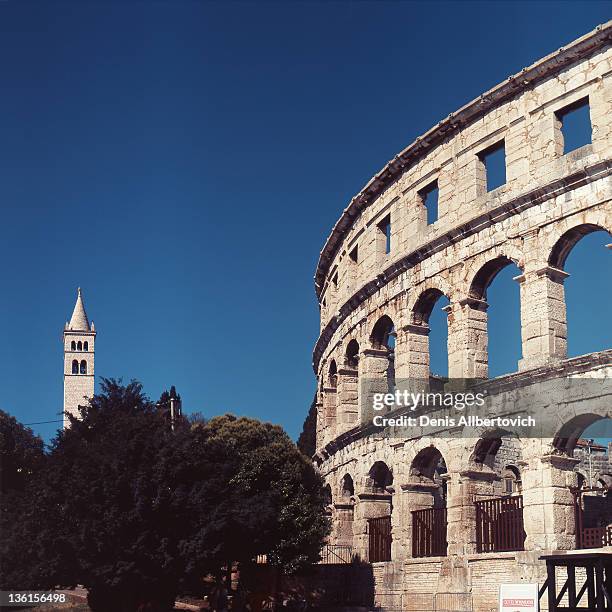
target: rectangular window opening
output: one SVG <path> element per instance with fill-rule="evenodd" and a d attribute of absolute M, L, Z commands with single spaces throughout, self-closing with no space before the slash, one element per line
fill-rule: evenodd
<path fill-rule="evenodd" d="M 354 263 L 358 263 L 358 245 L 357 245 L 350 251 L 349 256 L 350 260 Z"/>
<path fill-rule="evenodd" d="M 486 185 L 487 193 L 505 184 L 506 180 L 505 147 L 504 139 L 491 147 L 481 152 L 478 156 L 485 169 L 486 179 Z"/>
<path fill-rule="evenodd" d="M 391 251 L 391 219 L 389 214 L 377 225 L 379 230 L 385 237 L 385 254 L 389 254 Z"/>
<path fill-rule="evenodd" d="M 337 272 L 333 275 L 332 280 L 332 281 L 334 288 L 337 288 L 338 284 L 338 274 Z"/>
<path fill-rule="evenodd" d="M 563 155 L 592 143 L 592 127 L 590 117 L 589 97 L 577 101 L 555 113 L 557 119 L 561 125 L 561 131 L 563 139 Z"/>
<path fill-rule="evenodd" d="M 427 213 L 427 225 L 431 225 L 438 220 L 438 199 L 439 195 L 438 182 L 436 180 L 418 192 L 421 202 L 425 206 Z"/>

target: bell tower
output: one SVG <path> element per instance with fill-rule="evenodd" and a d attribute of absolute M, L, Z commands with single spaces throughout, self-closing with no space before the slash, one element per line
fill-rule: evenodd
<path fill-rule="evenodd" d="M 78 406 L 86 404 L 88 399 L 94 396 L 94 363 L 96 331 L 93 322 L 89 322 L 84 306 L 81 289 L 78 288 L 76 303 L 70 320 L 65 326 L 63 334 L 64 354 L 64 399 L 63 410 L 78 416 Z M 64 427 L 68 426 L 68 419 L 64 414 Z"/>

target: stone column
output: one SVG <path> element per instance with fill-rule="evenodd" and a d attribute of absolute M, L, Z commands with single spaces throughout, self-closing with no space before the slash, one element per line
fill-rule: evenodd
<path fill-rule="evenodd" d="M 334 509 L 335 519 L 333 533 L 333 543 L 338 545 L 347 546 L 354 546 L 353 537 L 354 507 L 356 506 L 352 502 L 334 503 Z"/>
<path fill-rule="evenodd" d="M 333 387 L 323 387 L 323 417 L 325 425 L 324 436 L 324 443 L 326 443 L 335 437 L 336 427 L 337 388 Z"/>
<path fill-rule="evenodd" d="M 476 552 L 476 509 L 474 503 L 480 499 L 493 498 L 493 481 L 496 476 L 494 472 L 490 471 L 467 470 L 459 473 L 450 475 L 447 493 L 447 515 L 448 525 L 447 529 L 448 555 L 455 555 L 472 554 Z"/>
<path fill-rule="evenodd" d="M 394 560 L 401 560 L 412 557 L 412 537 L 413 529 L 412 512 L 418 510 L 432 508 L 434 505 L 434 494 L 439 488 L 438 484 L 424 482 L 417 480 L 413 480 L 401 485 L 401 493 L 397 498 L 394 514 L 398 514 L 398 519 L 397 524 L 394 528 L 393 555 Z"/>
<path fill-rule="evenodd" d="M 448 322 L 449 372 L 449 378 L 488 378 L 488 352 L 487 311 L 488 305 L 485 301 L 474 298 L 468 297 L 451 305 Z"/>
<path fill-rule="evenodd" d="M 400 380 L 417 380 L 423 382 L 428 381 L 430 373 L 429 338 L 430 327 L 426 324 L 408 324 L 402 328 L 398 334 L 396 344 L 396 378 Z"/>
<path fill-rule="evenodd" d="M 546 266 L 515 277 L 520 285 L 522 343 L 522 358 L 519 362 L 519 370 L 524 370 L 548 364 L 566 358 L 567 354 L 567 328 L 564 289 L 564 281 L 569 275 L 562 270 Z"/>
<path fill-rule="evenodd" d="M 522 472 L 523 517 L 526 534 L 525 550 L 564 550 L 575 549 L 576 543 L 574 498 L 569 487 L 577 485 L 577 478 L 574 469 L 579 460 L 564 455 L 548 454 L 539 459 L 533 457 Z"/>
<path fill-rule="evenodd" d="M 344 367 L 338 370 L 338 385 L 337 394 L 338 398 L 336 428 L 336 434 L 338 435 L 353 428 L 358 424 L 359 418 L 359 376 L 357 368 Z"/>
<path fill-rule="evenodd" d="M 364 349 L 359 364 L 359 374 L 360 384 L 359 393 L 360 415 L 361 423 L 370 422 L 374 414 L 373 407 L 373 395 L 376 393 L 389 393 L 387 374 L 389 362 L 387 349 Z"/>
<path fill-rule="evenodd" d="M 367 561 L 369 554 L 369 542 L 368 519 L 392 515 L 392 496 L 388 494 L 362 493 L 357 496 L 357 502 L 354 509 L 353 531 L 354 553 L 361 559 Z"/>
<path fill-rule="evenodd" d="M 315 404 L 316 412 L 316 449 L 318 450 L 324 445 L 325 431 L 325 423 L 323 409 L 323 402 L 318 398 Z M 316 396 L 319 396 L 318 392 Z"/>

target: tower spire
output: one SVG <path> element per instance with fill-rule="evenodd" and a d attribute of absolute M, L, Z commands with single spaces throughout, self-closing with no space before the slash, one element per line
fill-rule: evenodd
<path fill-rule="evenodd" d="M 91 329 L 90 324 L 85 309 L 82 297 L 81 287 L 79 287 L 77 291 L 77 299 L 68 327 L 69 330 L 78 331 L 90 331 Z"/>

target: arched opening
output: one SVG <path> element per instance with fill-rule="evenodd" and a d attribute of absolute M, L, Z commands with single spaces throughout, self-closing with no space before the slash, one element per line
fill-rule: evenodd
<path fill-rule="evenodd" d="M 337 405 L 338 397 L 337 389 L 338 383 L 338 374 L 336 361 L 333 358 L 326 367 L 325 365 L 321 376 L 322 394 L 322 408 L 323 424 L 325 431 L 325 436 L 326 440 L 332 439 L 335 435 L 336 427 Z"/>
<path fill-rule="evenodd" d="M 410 469 L 410 479 L 407 491 L 407 506 L 411 513 L 412 557 L 446 556 L 447 552 L 447 468 L 444 458 L 437 448 L 430 446 L 420 451 L 413 460 Z"/>
<path fill-rule="evenodd" d="M 83 359 L 80 363 L 80 374 L 87 374 L 87 362 L 84 360 Z"/>
<path fill-rule="evenodd" d="M 433 287 L 423 292 L 416 301 L 411 316 L 411 325 L 409 329 L 409 347 L 411 363 L 420 364 L 420 367 L 411 367 L 417 378 L 427 379 L 431 378 L 435 379 L 446 378 L 448 374 L 448 312 L 449 300 L 443 292 Z"/>
<path fill-rule="evenodd" d="M 522 483 L 519 468 L 514 465 L 506 465 L 502 472 L 502 494 L 506 495 L 519 494 L 522 492 Z"/>
<path fill-rule="evenodd" d="M 82 343 L 83 342 L 79 341 L 77 343 L 77 349 L 78 351 L 82 351 Z"/>
<path fill-rule="evenodd" d="M 323 499 L 325 506 L 331 506 L 333 500 L 331 487 L 328 483 L 323 488 Z"/>
<path fill-rule="evenodd" d="M 341 485 L 341 496 L 345 499 L 349 499 L 354 496 L 355 493 L 353 480 L 350 474 L 345 474 L 342 480 Z"/>
<path fill-rule="evenodd" d="M 348 344 L 341 365 L 341 369 L 338 376 L 338 425 L 340 433 L 355 426 L 359 418 L 359 344 L 355 339 L 351 339 Z"/>
<path fill-rule="evenodd" d="M 73 340 L 71 343 L 71 349 L 72 351 L 76 351 L 76 342 Z"/>
<path fill-rule="evenodd" d="M 384 314 L 376 323 L 373 328 L 371 336 L 371 343 L 373 348 L 384 352 L 386 361 L 385 368 L 385 372 L 389 391 L 395 390 L 395 357 L 396 335 L 395 327 L 390 317 Z"/>
<path fill-rule="evenodd" d="M 494 430 L 489 432 L 476 443 L 470 461 L 474 475 L 473 486 L 475 510 L 476 544 L 477 552 L 497 552 L 523 550 L 526 537 L 523 518 L 522 480 L 519 467 L 522 461 L 521 443 L 515 434 L 502 430 Z"/>
<path fill-rule="evenodd" d="M 77 360 L 73 360 L 72 363 L 72 374 L 78 374 L 79 372 L 79 364 Z"/>
<path fill-rule="evenodd" d="M 574 500 L 574 512 L 576 524 L 576 548 L 598 548 L 612 541 L 612 495 L 608 495 L 609 485 L 612 481 L 612 467 L 610 463 L 609 450 L 612 439 L 612 418 L 586 412 L 571 419 L 561 427 L 553 441 L 554 452 L 562 456 L 571 457 L 574 461 L 572 466 L 575 473 L 575 485 L 570 487 Z"/>
<path fill-rule="evenodd" d="M 353 534 L 354 508 L 354 484 L 351 475 L 347 473 L 343 477 L 340 483 L 340 496 L 339 503 L 335 504 L 336 515 L 334 528 L 336 544 L 340 547 L 336 552 L 337 557 L 349 560 L 352 558 Z"/>
<path fill-rule="evenodd" d="M 359 345 L 357 340 L 353 339 L 347 344 L 346 357 L 346 365 L 351 368 L 357 369 L 359 361 Z"/>
<path fill-rule="evenodd" d="M 329 367 L 328 376 L 328 386 L 333 389 L 337 388 L 337 377 L 338 375 L 336 361 L 332 360 Z"/>
<path fill-rule="evenodd" d="M 370 494 L 387 494 L 387 488 L 393 484 L 393 478 L 392 473 L 388 466 L 383 461 L 376 461 L 370 470 L 366 482 L 366 488 Z"/>
<path fill-rule="evenodd" d="M 443 456 L 437 448 L 431 446 L 420 451 L 413 460 L 410 469 L 411 482 L 415 482 L 415 478 L 421 484 L 425 484 L 431 487 L 431 507 L 445 507 L 447 496 L 447 480 L 446 475 L 448 470 Z"/>
<path fill-rule="evenodd" d="M 391 521 L 392 507 L 391 496 L 393 480 L 393 475 L 387 464 L 381 461 L 376 461 L 369 471 L 366 480 L 366 495 L 360 503 L 366 516 L 373 517 L 367 519 L 368 527 L 368 561 L 373 562 L 391 561 L 392 534 Z"/>
<path fill-rule="evenodd" d="M 549 265 L 570 275 L 563 282 L 562 290 L 565 298 L 567 349 L 568 357 L 581 355 L 612 348 L 612 328 L 609 324 L 609 305 L 612 300 L 612 286 L 610 271 L 611 250 L 606 246 L 612 242 L 612 237 L 610 233 L 597 225 L 585 224 L 569 230 L 557 241 L 550 254 Z"/>
<path fill-rule="evenodd" d="M 486 371 L 490 378 L 517 371 L 519 361 L 522 355 L 521 334 L 521 310 L 520 287 L 515 278 L 523 274 L 515 262 L 506 256 L 500 256 L 483 265 L 474 277 L 469 292 L 470 302 L 469 307 L 479 312 L 480 324 L 474 335 L 474 341 L 476 345 L 472 348 L 478 360 L 483 364 L 482 371 Z"/>
<path fill-rule="evenodd" d="M 85 341 L 83 344 L 83 349 L 84 351 L 88 351 L 88 341 Z"/>

